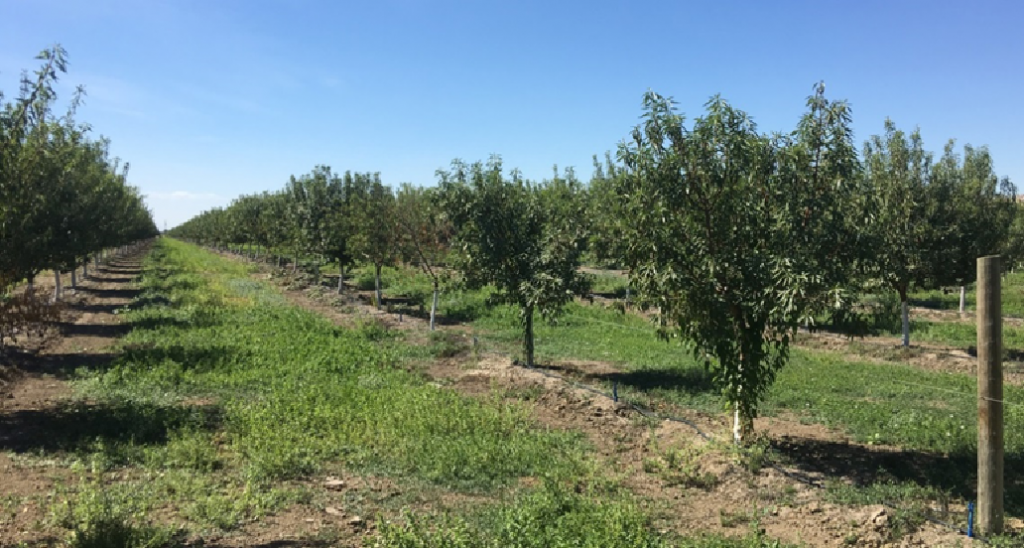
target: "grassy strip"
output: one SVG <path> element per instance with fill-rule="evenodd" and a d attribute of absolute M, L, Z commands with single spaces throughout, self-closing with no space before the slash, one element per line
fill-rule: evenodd
<path fill-rule="evenodd" d="M 170 240 L 156 248 L 152 261 L 162 266 L 152 269 L 143 280 L 145 307 L 127 316 L 136 328 L 124 341 L 125 351 L 111 370 L 89 377 L 88 395 L 155 405 L 177 405 L 202 398 L 209 401 L 224 428 L 226 449 L 239 458 L 246 477 L 256 482 L 290 479 L 315 473 L 325 461 L 340 460 L 349 466 L 414 476 L 454 488 L 481 491 L 506 484 L 519 476 L 578 472 L 583 448 L 575 435 L 536 432 L 524 411 L 513 406 L 481 403 L 432 386 L 423 377 L 397 367 L 397 359 L 373 324 L 358 330 L 341 330 L 315 314 L 287 305 L 279 295 L 249 280 L 245 267 Z"/>

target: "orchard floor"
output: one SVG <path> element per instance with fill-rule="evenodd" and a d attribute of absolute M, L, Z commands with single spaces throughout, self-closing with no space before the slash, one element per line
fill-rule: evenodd
<path fill-rule="evenodd" d="M 45 539 L 50 535 L 42 523 L 46 521 L 48 500 L 56 487 L 69 481 L 73 475 L 69 469 L 58 464 L 24 458 L 53 443 L 55 417 L 60 415 L 63 405 L 72 393 L 66 379 L 78 368 L 101 367 L 113 358 L 110 348 L 125 331 L 118 317 L 120 309 L 130 304 L 138 293 L 132 283 L 140 272 L 140 257 L 115 258 L 79 283 L 77 289 L 66 289 L 63 299 L 62 321 L 42 335 L 25 338 L 0 358 L 0 461 L 0 547 Z M 55 283 L 51 276 L 39 276 L 35 289 L 45 295 L 51 294 Z"/>
<path fill-rule="evenodd" d="M 318 313 L 345 327 L 372 321 L 402 333 L 400 341 L 411 346 L 439 346 L 443 351 L 427 358 L 410 359 L 407 366 L 427 373 L 439 387 L 482 399 L 498 398 L 526 406 L 542 427 L 584 433 L 603 469 L 639 497 L 653 517 L 655 528 L 687 535 L 706 532 L 745 538 L 755 526 L 771 537 L 803 546 L 973 546 L 961 534 L 877 504 L 864 505 L 831 498 L 819 487 L 829 482 L 854 483 L 877 462 L 915 457 L 896 448 L 857 444 L 841 433 L 785 416 L 759 420 L 757 428 L 772 446 L 790 448 L 786 461 L 775 467 L 765 465 L 754 455 L 739 455 L 727 442 L 704 440 L 697 429 L 719 440 L 728 440 L 729 424 L 724 415 L 674 409 L 670 411 L 691 423 L 656 420 L 551 375 L 584 381 L 617 371 L 612 365 L 598 361 L 562 360 L 527 370 L 500 353 L 474 351 L 469 327 L 459 324 L 441 326 L 442 335 L 430 336 L 425 320 L 381 312 L 357 299 L 337 299 L 329 291 L 288 289 L 288 278 L 274 278 L 290 302 Z M 50 524 L 50 509 L 60 488 L 74 480 L 76 472 L 63 463 L 42 458 L 55 435 L 75 425 L 54 423 L 73 392 L 66 379 L 79 367 L 101 368 L 113 358 L 112 347 L 129 326 L 121 324 L 119 312 L 138 295 L 134 280 L 142 270 L 139 256 L 112 261 L 65 298 L 66 310 L 60 328 L 24 344 L 25 352 L 10 353 L 0 365 L 0 534 L 0 545 L 62 545 L 64 532 Z M 303 546 L 357 546 L 374 536 L 374 525 L 319 501 L 317 505 L 297 504 L 274 513 L 224 538 L 215 535 L 190 541 L 209 545 L 294 547 Z M 387 479 L 337 472 L 337 478 L 312 478 L 309 483 L 321 490 L 384 500 L 397 497 L 403 487 Z M 439 504 L 413 498 L 405 507 L 418 512 L 433 512 Z M 381 505 L 385 517 L 399 517 L 401 508 Z M 269 269 L 252 277 L 270 282 Z M 36 287 L 47 289 L 45 277 Z"/>
<path fill-rule="evenodd" d="M 831 481 L 854 483 L 877 462 L 914 457 L 898 448 L 854 443 L 844 434 L 791 417 L 758 418 L 756 427 L 765 442 L 790 448 L 792 460 L 778 467 L 761 466 L 737 455 L 727 442 L 731 426 L 726 416 L 675 409 L 671 410 L 717 441 L 707 441 L 691 426 L 678 422 L 646 418 L 634 410 L 575 386 L 566 378 L 585 382 L 619 370 L 599 361 L 555 361 L 531 370 L 520 366 L 506 355 L 472 351 L 472 328 L 461 323 L 439 326 L 440 337 L 458 351 L 417 364 L 442 386 L 484 399 L 498 395 L 530 406 L 534 417 L 547 428 L 584 432 L 609 470 L 615 471 L 633 492 L 649 501 L 658 528 L 684 532 L 703 531 L 728 535 L 745 535 L 753 524 L 773 538 L 803 546 L 970 546 L 973 541 L 956 532 L 930 522 L 914 523 L 909 532 L 900 531 L 906 516 L 883 505 L 856 505 L 831 502 L 820 487 Z M 344 298 L 325 288 L 296 288 L 291 277 L 264 267 L 254 278 L 264 281 L 276 281 L 290 302 L 318 313 L 345 327 L 372 321 L 402 334 L 402 340 L 410 344 L 431 344 L 428 321 L 420 317 L 386 312 L 366 303 L 370 292 L 349 292 Z M 682 466 L 665 460 L 668 454 L 687 462 Z"/>

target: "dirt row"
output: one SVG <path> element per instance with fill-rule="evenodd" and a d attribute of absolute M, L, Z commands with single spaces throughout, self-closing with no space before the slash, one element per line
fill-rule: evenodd
<path fill-rule="evenodd" d="M 0 357 L 0 370 L 5 381 L 0 384 L 0 495 L 10 500 L 28 500 L 32 502 L 5 509 L 9 514 L 0 519 L 0 547 L 40 539 L 39 522 L 45 519 L 49 496 L 58 485 L 65 484 L 72 476 L 71 471 L 60 463 L 26 459 L 40 447 L 46 446 L 47 436 L 45 425 L 71 394 L 66 380 L 78 367 L 97 367 L 112 360 L 111 346 L 125 331 L 119 320 L 119 312 L 134 299 L 138 292 L 132 283 L 140 272 L 140 257 L 116 258 L 80 282 L 77 289 L 67 289 L 63 299 L 62 321 L 44 334 L 21 339 L 16 346 Z M 36 288 L 44 292 L 52 292 L 53 280 L 48 276 L 37 279 Z"/>

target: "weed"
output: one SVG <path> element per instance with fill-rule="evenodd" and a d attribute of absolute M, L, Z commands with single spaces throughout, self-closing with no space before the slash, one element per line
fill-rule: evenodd
<path fill-rule="evenodd" d="M 171 528 L 154 526 L 144 519 L 145 509 L 137 506 L 130 497 L 118 496 L 98 481 L 88 483 L 83 481 L 77 493 L 66 498 L 51 509 L 52 519 L 57 526 L 68 530 L 68 546 L 72 548 L 136 548 L 163 547 L 180 543 L 179 532 Z"/>

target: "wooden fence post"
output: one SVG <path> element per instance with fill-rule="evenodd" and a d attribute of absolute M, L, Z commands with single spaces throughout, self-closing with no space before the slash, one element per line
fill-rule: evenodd
<path fill-rule="evenodd" d="M 1004 511 L 1003 507 L 1004 499 L 1003 473 L 1004 467 L 1002 343 L 1001 284 L 1001 262 L 999 256 L 988 256 L 977 259 L 978 286 L 977 291 L 977 333 L 978 437 L 978 501 L 977 510 L 978 528 L 983 535 L 999 534 L 1003 531 Z"/>

